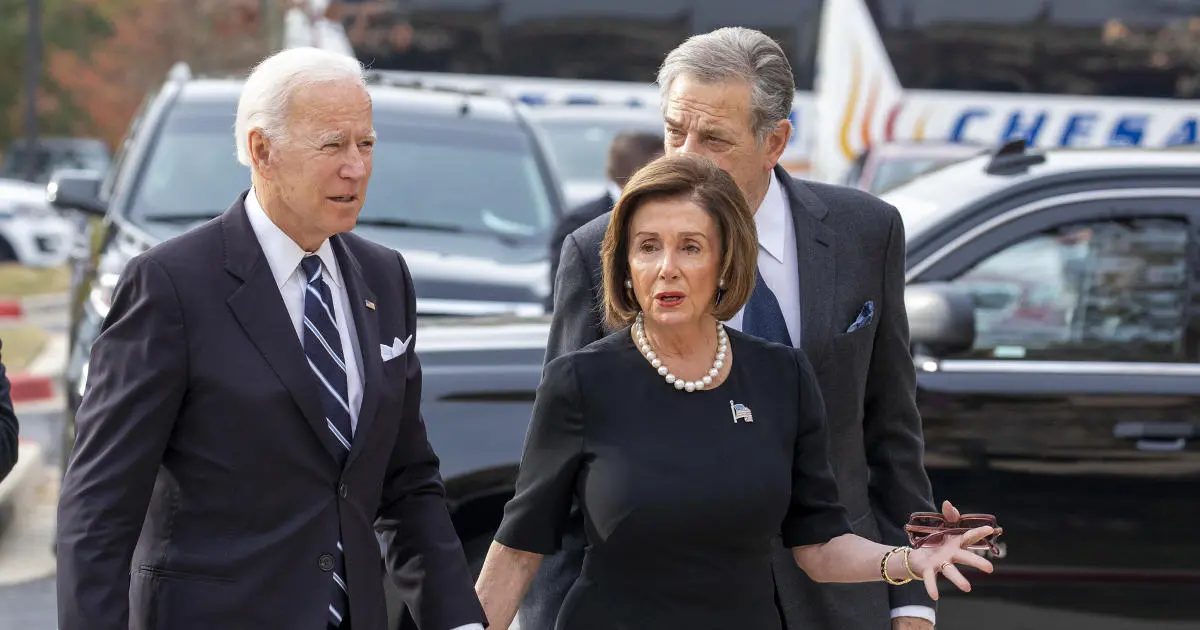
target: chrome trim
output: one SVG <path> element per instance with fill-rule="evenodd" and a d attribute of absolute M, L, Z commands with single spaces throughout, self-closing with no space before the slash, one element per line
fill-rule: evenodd
<path fill-rule="evenodd" d="M 456 315 L 474 316 L 497 315 L 513 315 L 521 317 L 533 317 L 545 315 L 545 307 L 541 304 L 530 302 L 514 302 L 475 300 L 461 300 L 417 297 L 416 306 L 418 315 Z"/>
<path fill-rule="evenodd" d="M 911 281 L 966 244 L 986 233 L 1004 224 L 1051 207 L 1082 202 L 1113 199 L 1184 197 L 1200 198 L 1200 189 L 1192 188 L 1133 188 L 1131 189 L 1112 189 L 1094 190 L 1049 197 L 1020 206 L 993 218 L 969 230 L 937 250 L 916 264 L 906 274 L 906 283 Z"/>
<path fill-rule="evenodd" d="M 416 353 L 494 350 L 546 350 L 549 334 L 549 323 L 540 320 L 528 323 L 438 326 L 433 320 L 425 319 L 423 324 L 419 319 L 415 343 Z"/>
<path fill-rule="evenodd" d="M 930 370 L 928 365 L 923 366 L 923 370 L 951 373 L 1066 373 L 1077 375 L 1156 376 L 1200 376 L 1200 364 L 1180 363 L 1081 362 L 1059 361 L 991 360 L 950 359 L 936 362 L 936 369 Z"/>

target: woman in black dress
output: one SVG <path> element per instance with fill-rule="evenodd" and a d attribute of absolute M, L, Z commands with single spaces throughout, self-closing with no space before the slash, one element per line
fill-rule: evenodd
<path fill-rule="evenodd" d="M 606 321 L 619 332 L 548 363 L 539 388 L 516 487 L 476 587 L 493 629 L 507 629 L 543 555 L 555 552 L 573 499 L 578 499 L 585 515 L 588 544 L 582 574 L 568 595 L 557 621 L 557 630 L 694 629 L 778 630 L 781 621 L 775 607 L 770 557 L 771 537 L 779 533 L 800 567 L 815 581 L 834 582 L 923 579 L 936 599 L 936 575 L 955 562 L 991 571 L 990 563 L 964 548 L 992 532 L 986 526 L 947 540 L 941 546 L 898 550 L 853 535 L 827 460 L 823 402 L 812 369 L 802 351 L 729 330 L 721 325 L 748 301 L 756 278 L 757 237 L 753 216 L 732 178 L 708 160 L 681 154 L 653 161 L 630 180 L 612 215 L 603 248 Z M 964 591 L 970 586 L 953 570 L 951 577 Z"/>

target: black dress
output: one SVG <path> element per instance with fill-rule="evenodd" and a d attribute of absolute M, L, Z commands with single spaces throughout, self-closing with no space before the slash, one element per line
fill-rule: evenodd
<path fill-rule="evenodd" d="M 709 629 L 777 630 L 781 624 L 775 604 L 770 555 L 773 534 L 789 547 L 824 542 L 851 531 L 846 513 L 838 503 L 836 485 L 827 459 L 823 404 L 812 369 L 802 351 L 730 330 L 728 334 L 734 364 L 724 383 L 712 390 L 677 391 L 648 364 L 625 329 L 548 363 L 539 389 L 513 499 L 508 504 L 495 540 L 510 548 L 543 554 L 557 551 L 573 497 L 582 505 L 588 542 L 582 574 L 567 596 L 557 620 L 557 630 Z M 749 407 L 750 419 L 735 418 L 734 405 Z"/>

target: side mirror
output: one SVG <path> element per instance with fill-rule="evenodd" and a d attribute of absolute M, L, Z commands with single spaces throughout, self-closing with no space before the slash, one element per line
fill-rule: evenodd
<path fill-rule="evenodd" d="M 921 283 L 907 286 L 905 295 L 906 307 L 909 320 L 911 343 L 936 356 L 965 352 L 973 346 L 975 339 L 975 305 L 972 293 L 949 283 Z"/>
<path fill-rule="evenodd" d="M 75 210 L 89 215 L 104 216 L 107 211 L 107 204 L 100 200 L 99 191 L 104 176 L 97 171 L 85 170 L 63 169 L 55 172 L 47 185 L 46 199 L 54 207 L 60 210 Z"/>

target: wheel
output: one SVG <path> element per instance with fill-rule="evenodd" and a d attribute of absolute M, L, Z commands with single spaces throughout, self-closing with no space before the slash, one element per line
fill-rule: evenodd
<path fill-rule="evenodd" d="M 3 238 L 0 238 L 0 262 L 6 262 L 17 261 L 17 256 L 14 249 L 8 241 Z"/>

